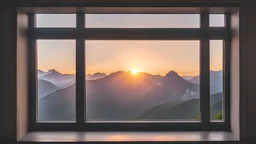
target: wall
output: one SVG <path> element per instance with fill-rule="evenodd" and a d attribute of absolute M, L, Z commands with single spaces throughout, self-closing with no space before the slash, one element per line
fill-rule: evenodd
<path fill-rule="evenodd" d="M 255 89 L 256 73 L 256 47 L 255 49 L 256 41 L 256 19 L 254 15 L 256 13 L 255 2 L 252 0 L 242 0 L 239 15 L 240 13 L 240 43 L 233 43 L 233 46 L 240 46 L 239 54 L 240 60 L 240 82 L 237 80 L 230 86 L 235 88 L 239 87 L 235 84 L 240 84 L 240 91 L 234 92 L 232 94 L 236 95 L 240 94 L 240 109 L 241 113 L 240 118 L 240 133 L 242 140 L 256 140 L 256 103 Z M 0 73 L 2 82 L 0 87 L 3 92 L 0 96 L 0 140 L 7 140 L 16 141 L 17 132 L 17 120 L 16 122 L 17 117 L 16 112 L 17 112 L 16 101 L 17 86 L 16 83 L 17 77 L 16 73 L 17 69 L 16 46 L 16 13 L 16 9 L 13 7 L 2 6 L 0 10 L 1 14 L 0 29 L 0 45 L 2 50 L 0 54 L 1 60 L 1 68 Z M 239 0 L 179 0 L 183 2 L 205 2 L 203 3 L 212 2 L 239 2 Z M 18 2 L 22 3 L 33 4 L 43 1 L 41 0 L 26 0 Z M 231 57 L 236 61 L 239 53 L 233 53 L 235 54 Z M 238 73 L 233 73 L 232 76 L 237 78 Z M 234 129 L 238 129 L 234 123 L 232 127 Z M 233 65 L 233 69 L 234 67 L 237 71 L 237 65 Z M 231 116 L 237 116 L 234 112 Z M 237 102 L 239 100 L 231 99 Z M 68 0 L 62 0 L 66 2 Z M 173 0 L 177 2 L 178 0 Z M 26 92 L 21 92 L 24 94 Z"/>
<path fill-rule="evenodd" d="M 246 96 L 247 114 L 247 119 L 246 123 L 247 127 L 246 132 L 246 136 L 250 139 L 256 140 L 256 92 L 255 94 L 256 87 L 255 83 L 256 79 L 256 55 L 255 57 L 256 51 L 256 20 L 255 16 L 256 10 L 255 1 L 251 0 L 250 1 L 246 8 L 248 14 L 246 17 L 247 24 L 245 28 L 246 28 L 246 39 L 242 42 L 246 43 L 246 54 L 246 59 L 247 63 L 242 63 L 247 66 L 246 67 L 246 81 L 247 79 L 246 86 L 246 95 L 242 95 L 242 96 Z"/>
<path fill-rule="evenodd" d="M 28 53 L 27 36 L 26 31 L 28 27 L 28 17 L 26 13 L 19 11 L 18 10 L 17 21 L 17 86 L 17 136 L 18 141 L 20 139 L 27 133 L 28 129 L 28 80 Z"/>
<path fill-rule="evenodd" d="M 0 51 L 1 56 L 0 57 L 3 58 L 3 66 L 1 66 L 1 70 L 3 74 L 0 75 L 3 79 L 1 82 L 1 86 L 0 103 L 1 108 L 0 109 L 0 140 L 2 140 L 15 141 L 16 137 L 16 35 L 13 34 L 16 33 L 16 16 L 15 18 L 16 12 L 17 11 L 6 4 L 5 5 L 1 5 L 1 12 L 0 31 L 1 39 L 0 37 L 1 53 Z"/>

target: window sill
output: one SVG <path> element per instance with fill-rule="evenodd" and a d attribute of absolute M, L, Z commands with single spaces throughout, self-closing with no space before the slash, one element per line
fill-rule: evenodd
<path fill-rule="evenodd" d="M 29 142 L 68 142 L 72 143 L 77 142 L 91 142 L 95 143 L 114 142 L 137 142 L 135 143 L 144 142 L 155 142 L 159 143 L 164 142 L 174 142 L 172 143 L 182 142 L 188 143 L 195 142 L 210 142 L 214 141 L 217 142 L 238 141 L 240 140 L 231 133 L 232 132 L 31 132 L 21 139 L 20 142 L 28 143 Z"/>

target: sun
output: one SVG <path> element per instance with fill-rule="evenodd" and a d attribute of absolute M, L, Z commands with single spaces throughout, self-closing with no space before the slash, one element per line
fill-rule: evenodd
<path fill-rule="evenodd" d="M 136 75 L 137 74 L 137 70 L 136 69 L 132 69 L 132 71 L 131 71 L 133 75 Z"/>

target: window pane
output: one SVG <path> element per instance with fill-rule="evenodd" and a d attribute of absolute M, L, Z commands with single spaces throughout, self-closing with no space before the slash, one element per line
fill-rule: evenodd
<path fill-rule="evenodd" d="M 199 121 L 200 104 L 199 87 L 199 40 L 187 41 L 143 40 L 91 40 L 87 40 L 85 49 L 86 61 L 86 120 L 89 121 L 173 121 Z M 193 78 L 193 83 L 189 82 Z"/>
<path fill-rule="evenodd" d="M 74 14 L 36 14 L 36 27 L 60 27 L 58 28 L 65 27 L 76 27 L 76 15 Z"/>
<path fill-rule="evenodd" d="M 200 15 L 198 14 L 86 14 L 86 27 L 95 28 L 199 28 L 200 26 Z"/>
<path fill-rule="evenodd" d="M 209 18 L 210 22 L 210 27 L 224 27 L 225 25 L 225 15 L 223 14 L 210 14 Z"/>
<path fill-rule="evenodd" d="M 223 87 L 223 70 L 222 66 L 223 62 L 223 40 L 211 40 L 210 43 L 210 95 L 211 93 L 210 100 L 210 112 L 211 120 L 223 120 L 223 115 L 222 117 L 223 111 Z"/>
<path fill-rule="evenodd" d="M 75 121 L 75 40 L 37 40 L 37 45 L 38 79 L 37 83 L 38 85 L 38 98 L 37 96 L 38 104 L 38 122 L 47 121 L 45 122 L 52 121 Z"/>

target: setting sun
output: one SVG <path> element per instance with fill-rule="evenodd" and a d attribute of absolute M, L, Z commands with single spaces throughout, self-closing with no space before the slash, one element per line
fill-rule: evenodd
<path fill-rule="evenodd" d="M 137 70 L 136 69 L 132 69 L 131 73 L 132 71 L 132 74 L 136 75 L 137 74 Z"/>

